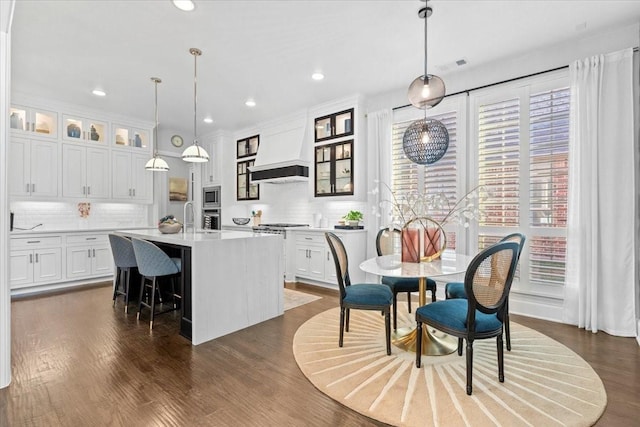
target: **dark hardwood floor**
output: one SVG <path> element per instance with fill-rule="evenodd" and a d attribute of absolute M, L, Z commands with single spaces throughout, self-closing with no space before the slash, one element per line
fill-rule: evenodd
<path fill-rule="evenodd" d="M 231 426 L 363 426 L 380 424 L 348 409 L 316 390 L 299 371 L 291 350 L 293 337 L 299 326 L 312 316 L 337 305 L 336 292 L 297 284 L 290 287 L 323 296 L 320 300 L 288 311 L 282 316 L 196 347 L 178 335 L 178 316 L 174 313 L 157 316 L 152 334 L 148 329 L 148 316 L 136 321 L 134 305 L 126 316 L 120 299 L 114 309 L 111 304 L 111 287 L 106 285 L 54 295 L 17 300 L 12 303 L 12 385 L 0 391 L 0 426 L 102 426 L 106 425 Z M 622 426 L 639 425 L 640 401 L 640 348 L 634 339 L 613 337 L 603 333 L 594 334 L 569 326 L 513 315 L 514 321 L 538 330 L 563 343 L 588 361 L 602 378 L 608 394 L 608 406 L 597 426 Z"/>

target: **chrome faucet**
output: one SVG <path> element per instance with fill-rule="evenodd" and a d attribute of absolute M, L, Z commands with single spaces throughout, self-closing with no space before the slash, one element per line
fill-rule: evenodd
<path fill-rule="evenodd" d="M 193 206 L 193 201 L 188 201 L 184 204 L 183 211 L 183 222 L 184 220 L 183 229 L 183 233 L 186 233 L 189 223 L 187 217 L 187 209 L 188 205 L 190 207 L 191 215 L 191 222 L 190 224 L 193 228 L 194 233 L 196 231 L 195 224 L 195 214 Z"/>

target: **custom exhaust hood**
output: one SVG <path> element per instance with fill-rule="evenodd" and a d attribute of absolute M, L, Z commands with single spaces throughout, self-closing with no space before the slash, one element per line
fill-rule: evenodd
<path fill-rule="evenodd" d="M 258 183 L 282 183 L 308 181 L 309 171 L 309 162 L 303 159 L 303 144 L 305 133 L 305 127 L 299 127 L 261 135 L 260 145 L 256 157 L 254 165 L 249 168 L 251 175 L 251 181 Z"/>

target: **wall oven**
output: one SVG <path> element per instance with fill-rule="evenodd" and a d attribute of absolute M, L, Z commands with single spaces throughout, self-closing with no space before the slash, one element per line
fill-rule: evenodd
<path fill-rule="evenodd" d="M 221 218 L 220 209 L 204 209 L 202 217 L 203 219 L 203 223 L 202 228 L 208 230 L 221 230 Z"/>
<path fill-rule="evenodd" d="M 203 187 L 203 209 L 219 209 L 221 205 L 221 186 L 213 186 L 209 187 Z"/>

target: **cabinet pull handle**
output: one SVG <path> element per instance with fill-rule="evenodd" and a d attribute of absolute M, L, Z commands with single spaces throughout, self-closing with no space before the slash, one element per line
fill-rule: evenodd
<path fill-rule="evenodd" d="M 36 241 L 27 241 L 28 244 L 32 244 L 39 243 L 41 242 L 38 240 Z"/>
<path fill-rule="evenodd" d="M 329 252 L 327 252 L 327 261 L 329 261 Z"/>
<path fill-rule="evenodd" d="M 87 237 L 86 240 L 95 240 L 98 238 L 94 237 Z"/>
<path fill-rule="evenodd" d="M 91 258 L 91 251 L 92 250 L 88 249 L 88 257 Z"/>
<path fill-rule="evenodd" d="M 83 188 L 83 195 L 87 194 L 86 193 L 86 186 L 81 187 Z"/>
<path fill-rule="evenodd" d="M 305 237 L 306 240 L 311 240 L 314 238 L 309 237 Z"/>
<path fill-rule="evenodd" d="M 90 186 L 87 186 L 87 195 L 90 195 Z"/>
<path fill-rule="evenodd" d="M 28 182 L 26 185 L 26 193 L 29 193 L 30 188 L 30 184 Z"/>
<path fill-rule="evenodd" d="M 135 188 L 131 191 L 133 191 L 133 195 L 135 198 Z"/>
<path fill-rule="evenodd" d="M 31 131 L 34 132 L 35 132 L 35 122 L 31 122 Z"/>
<path fill-rule="evenodd" d="M 131 189 L 128 190 L 129 196 L 132 196 Z"/>
<path fill-rule="evenodd" d="M 35 184 L 31 184 L 32 188 L 32 193 L 35 193 L 36 189 L 35 191 Z"/>
<path fill-rule="evenodd" d="M 29 260 L 30 258 L 29 263 L 33 263 L 33 254 L 30 254 Z"/>
<path fill-rule="evenodd" d="M 94 259 L 95 257 L 95 249 L 92 250 L 93 254 Z"/>
<path fill-rule="evenodd" d="M 38 253 L 36 253 L 35 256 L 35 262 L 38 263 L 39 262 L 38 257 Z"/>

